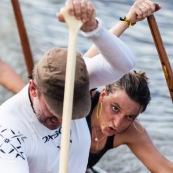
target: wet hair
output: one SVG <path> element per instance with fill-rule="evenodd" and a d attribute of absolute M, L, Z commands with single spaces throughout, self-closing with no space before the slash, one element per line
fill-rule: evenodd
<path fill-rule="evenodd" d="M 142 112 L 144 112 L 151 99 L 150 91 L 148 85 L 148 79 L 145 74 L 145 72 L 140 72 L 132 71 L 125 75 L 117 81 L 114 83 L 106 86 L 107 93 L 113 93 L 117 90 L 115 89 L 122 89 L 126 92 L 129 97 L 129 98 L 138 103 L 142 106 Z"/>

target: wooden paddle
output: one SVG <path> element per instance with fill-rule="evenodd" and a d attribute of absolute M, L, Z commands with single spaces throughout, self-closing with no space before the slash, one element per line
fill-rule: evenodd
<path fill-rule="evenodd" d="M 66 71 L 65 86 L 64 96 L 63 111 L 62 130 L 61 142 L 60 159 L 59 169 L 59 173 L 68 173 L 68 160 L 69 154 L 70 136 L 71 121 L 72 115 L 73 98 L 74 90 L 75 70 L 76 64 L 76 52 L 77 40 L 77 36 L 78 32 L 82 25 L 81 21 L 76 19 L 74 16 L 70 16 L 67 12 L 65 8 L 64 7 L 61 11 L 64 17 L 69 30 L 68 52 L 67 57 Z"/>
<path fill-rule="evenodd" d="M 13 6 L 13 10 L 14 12 L 17 25 L 19 34 L 22 47 L 25 60 L 25 61 L 27 68 L 28 73 L 28 77 L 31 78 L 32 74 L 33 66 L 34 66 L 33 59 L 30 47 L 28 38 L 24 23 L 20 7 L 18 0 L 11 0 L 12 6 Z"/>
<path fill-rule="evenodd" d="M 150 15 L 152 16 L 147 17 L 147 20 L 152 34 L 153 38 L 160 60 L 164 74 L 167 84 L 170 94 L 172 101 L 173 103 L 173 75 L 170 63 L 165 49 L 163 44 L 162 40 L 157 24 L 156 20 L 154 15 Z"/>

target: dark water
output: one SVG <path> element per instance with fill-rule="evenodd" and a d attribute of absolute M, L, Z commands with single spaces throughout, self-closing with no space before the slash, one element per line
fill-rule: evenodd
<path fill-rule="evenodd" d="M 158 146 L 159 150 L 169 159 L 173 161 L 173 152 L 172 148 L 173 144 L 173 106 L 167 87 L 166 83 L 156 49 L 146 20 L 143 21 L 128 29 L 121 38 L 125 41 L 134 52 L 137 58 L 137 64 L 135 69 L 145 71 L 150 79 L 150 87 L 152 96 L 152 100 L 146 112 L 139 116 L 142 123 L 148 130 L 154 143 Z M 54 46 L 67 47 L 68 37 L 68 31 L 66 25 L 58 22 L 55 15 L 63 5 L 64 1 L 58 0 L 29 0 L 31 1 L 21 0 L 20 2 L 23 15 L 35 63 L 42 56 L 45 51 Z M 11 65 L 22 78 L 23 80 L 27 82 L 27 73 L 16 25 L 10 0 L 1 0 L 0 7 L 0 52 L 0 57 L 7 63 Z M 112 150 L 106 154 L 104 158 L 99 162 L 97 166 L 110 173 L 145 173 L 149 172 L 124 145 L 116 150 Z M 164 44 L 172 67 L 173 67 L 173 35 L 172 31 L 173 25 L 172 14 L 173 4 L 173 0 L 163 1 L 158 1 L 158 3 L 162 6 L 162 10 L 155 15 Z M 92 0 L 97 10 L 97 16 L 103 20 L 108 28 L 114 25 L 118 20 L 120 16 L 124 17 L 130 6 L 132 5 L 133 1 L 117 0 L 102 0 L 98 1 Z M 78 51 L 83 53 L 87 50 L 91 43 L 79 34 L 78 43 Z M 13 94 L 0 86 L 0 104 L 11 96 Z"/>

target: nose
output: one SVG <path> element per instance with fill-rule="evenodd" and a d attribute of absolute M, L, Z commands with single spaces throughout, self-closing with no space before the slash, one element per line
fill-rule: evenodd
<path fill-rule="evenodd" d="M 119 115 L 115 116 L 115 117 L 113 121 L 113 124 L 115 128 L 117 128 L 121 126 L 123 122 L 123 117 L 124 116 Z"/>

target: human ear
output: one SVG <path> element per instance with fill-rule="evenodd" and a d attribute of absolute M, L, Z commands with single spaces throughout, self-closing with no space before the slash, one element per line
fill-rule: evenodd
<path fill-rule="evenodd" d="M 102 102 L 103 99 L 106 95 L 107 97 L 107 92 L 106 88 L 103 88 L 100 94 L 100 98 L 98 99 Z"/>
<path fill-rule="evenodd" d="M 36 97 L 38 93 L 36 85 L 33 80 L 30 80 L 29 83 L 29 91 L 31 96 Z"/>

